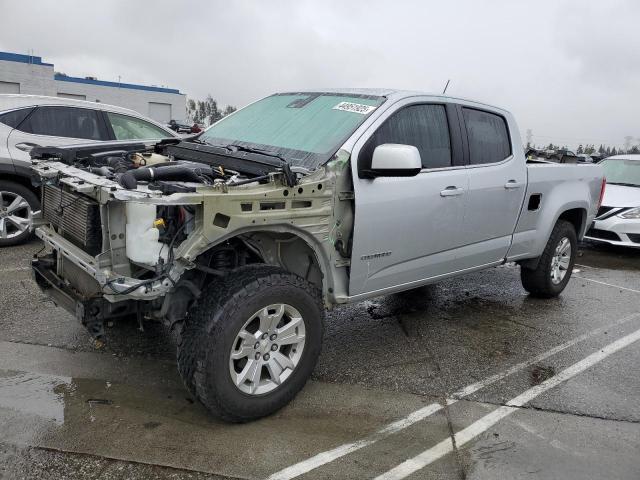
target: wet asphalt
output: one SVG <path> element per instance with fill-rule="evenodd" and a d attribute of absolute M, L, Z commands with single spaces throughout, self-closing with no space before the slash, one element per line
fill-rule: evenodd
<path fill-rule="evenodd" d="M 298 472 L 301 479 L 372 478 L 390 471 L 409 459 L 423 459 L 434 445 L 444 444 L 444 454 L 425 463 L 405 478 L 480 479 L 513 478 L 640 479 L 640 341 L 633 342 L 538 395 L 493 425 L 483 425 L 486 418 L 508 402 L 619 340 L 640 330 L 640 251 L 585 245 L 581 250 L 576 273 L 561 297 L 550 300 L 530 299 L 520 285 L 518 266 L 507 265 L 403 294 L 383 297 L 330 311 L 322 354 L 311 381 L 291 405 L 269 418 L 246 425 L 228 425 L 212 419 L 185 391 L 175 369 L 175 349 L 171 334 L 158 324 L 145 323 L 143 333 L 135 321 L 119 322 L 108 328 L 105 345 L 97 346 L 71 315 L 56 307 L 39 291 L 30 277 L 29 259 L 41 246 L 36 242 L 0 251 L 0 479 L 171 479 L 266 478 L 277 472 Z M 362 441 L 366 443 L 331 461 L 320 461 L 316 468 L 302 468 L 299 464 L 319 454 Z M 415 418 L 411 414 L 434 403 L 439 409 L 421 419 L 407 422 L 393 434 L 379 433 L 395 421 Z M 510 373 L 462 397 L 460 389 L 512 368 Z M 472 425 L 477 431 L 468 442 L 462 439 Z"/>

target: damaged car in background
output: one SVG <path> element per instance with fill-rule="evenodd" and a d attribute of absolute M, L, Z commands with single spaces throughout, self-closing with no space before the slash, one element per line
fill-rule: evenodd
<path fill-rule="evenodd" d="M 404 290 L 511 261 L 520 263 L 522 284 L 533 296 L 548 297 L 560 295 L 570 279 L 579 240 L 596 214 L 604 187 L 602 168 L 595 165 L 578 166 L 526 161 L 515 121 L 508 111 L 475 102 L 412 92 L 355 89 L 314 92 L 296 92 L 271 95 L 228 116 L 194 138 L 161 140 L 151 148 L 134 142 L 113 147 L 98 144 L 32 150 L 33 181 L 42 186 L 42 211 L 46 223 L 35 231 L 48 249 L 33 260 L 35 279 L 57 304 L 74 313 L 96 338 L 104 335 L 105 321 L 136 314 L 140 322 L 160 320 L 178 332 L 177 366 L 187 388 L 211 413 L 229 421 L 242 422 L 269 415 L 290 402 L 311 375 L 321 349 L 325 308 Z"/>
<path fill-rule="evenodd" d="M 599 211 L 585 238 L 591 241 L 627 247 L 640 248 L 640 155 L 627 154 L 609 157 L 600 162 L 604 170 L 607 181 L 607 188 Z"/>

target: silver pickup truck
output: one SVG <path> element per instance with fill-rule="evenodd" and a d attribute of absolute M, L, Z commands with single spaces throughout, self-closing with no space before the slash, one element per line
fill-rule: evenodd
<path fill-rule="evenodd" d="M 153 147 L 132 143 L 37 148 L 32 151 L 34 181 L 42 187 L 42 212 L 46 223 L 35 230 L 48 249 L 32 261 L 36 280 L 56 303 L 74 313 L 96 338 L 104 334 L 104 321 L 135 314 L 140 321 L 161 320 L 178 332 L 177 362 L 186 386 L 213 414 L 236 423 L 265 416 L 286 405 L 303 386 L 314 367 L 321 349 L 325 308 L 413 288 L 507 262 L 519 262 L 523 287 L 534 296 L 552 297 L 561 293 L 571 277 L 578 242 L 595 216 L 605 186 L 600 166 L 526 162 L 517 126 L 510 112 L 477 102 L 413 92 L 351 89 L 274 94 L 247 106 L 190 139 L 162 141 Z"/>

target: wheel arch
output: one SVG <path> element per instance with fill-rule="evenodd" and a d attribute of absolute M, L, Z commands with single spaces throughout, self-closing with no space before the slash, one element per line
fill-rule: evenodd
<path fill-rule="evenodd" d="M 257 227 L 253 226 L 237 229 L 207 244 L 206 248 L 199 252 L 198 256 L 210 251 L 220 245 L 235 239 L 239 240 L 248 246 L 253 252 L 258 254 L 264 263 L 280 267 L 287 271 L 298 275 L 318 287 L 323 292 L 323 296 L 326 300 L 327 292 L 333 292 L 332 275 L 327 271 L 330 264 L 329 253 L 325 250 L 317 237 L 295 226 L 286 224 L 277 224 Z"/>
<path fill-rule="evenodd" d="M 580 207 L 568 208 L 558 213 L 557 216 L 551 225 L 550 231 L 545 237 L 545 246 L 556 224 L 561 220 L 565 220 L 572 224 L 575 230 L 578 240 L 581 240 L 586 230 L 587 210 L 582 206 Z M 524 260 L 517 262 L 523 267 L 533 269 L 537 268 L 541 257 L 539 255 L 534 258 Z"/>
<path fill-rule="evenodd" d="M 580 241 L 583 237 L 586 230 L 587 209 L 579 207 L 581 208 L 573 208 L 566 210 L 561 213 L 556 221 L 561 220 L 565 220 L 569 222 L 574 226 L 578 238 Z"/>
<path fill-rule="evenodd" d="M 27 175 L 23 175 L 12 170 L 0 170 L 0 180 L 11 182 L 18 184 L 30 190 L 37 196 L 38 200 L 40 200 L 40 189 L 32 184 L 30 177 Z"/>

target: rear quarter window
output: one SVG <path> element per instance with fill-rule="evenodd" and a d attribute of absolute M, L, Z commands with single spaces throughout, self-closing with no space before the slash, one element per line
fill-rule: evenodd
<path fill-rule="evenodd" d="M 33 111 L 34 107 L 30 107 L 28 108 L 24 108 L 0 114 L 0 123 L 8 126 L 13 128 L 17 128 L 24 119 Z"/>
<path fill-rule="evenodd" d="M 502 161 L 511 155 L 511 144 L 509 138 L 509 134 L 505 119 L 499 115 L 480 110 L 462 107 L 462 109 L 469 147 L 470 165 L 494 163 Z"/>

